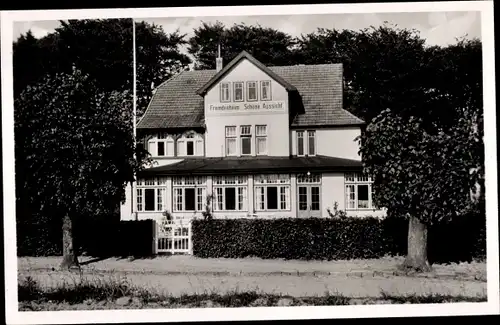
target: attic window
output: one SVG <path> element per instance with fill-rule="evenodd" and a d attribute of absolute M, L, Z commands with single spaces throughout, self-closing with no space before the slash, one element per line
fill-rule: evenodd
<path fill-rule="evenodd" d="M 260 84 L 260 92 L 261 100 L 263 101 L 267 100 L 271 100 L 271 83 L 268 79 L 267 81 L 261 81 Z"/>
<path fill-rule="evenodd" d="M 257 82 L 253 81 L 248 81 L 247 84 L 247 101 L 256 101 L 258 97 L 257 94 Z"/>
<path fill-rule="evenodd" d="M 221 83 L 220 86 L 220 101 L 223 102 L 229 102 L 230 100 L 230 83 Z"/>
<path fill-rule="evenodd" d="M 244 100 L 243 93 L 244 83 L 242 82 L 234 82 L 233 85 L 233 89 L 234 93 L 233 97 L 235 102 L 243 101 Z"/>

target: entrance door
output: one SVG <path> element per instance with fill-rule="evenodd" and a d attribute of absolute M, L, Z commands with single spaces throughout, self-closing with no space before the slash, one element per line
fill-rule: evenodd
<path fill-rule="evenodd" d="M 320 186 L 316 185 L 300 185 L 297 187 L 297 191 L 298 199 L 297 197 L 298 207 L 298 217 L 302 218 L 315 217 L 319 217 L 321 212 L 320 207 Z"/>

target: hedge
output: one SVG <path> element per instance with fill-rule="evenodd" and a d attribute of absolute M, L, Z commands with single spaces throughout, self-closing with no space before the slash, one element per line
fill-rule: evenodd
<path fill-rule="evenodd" d="M 270 259 L 337 260 L 379 258 L 385 255 L 406 255 L 407 247 L 408 221 L 401 218 L 384 218 L 367 217 L 363 218 L 329 219 L 315 218 L 259 219 L 228 219 L 194 220 L 193 225 L 193 255 L 203 258 L 234 258 L 255 257 Z M 448 262 L 469 261 L 475 258 L 481 259 L 485 257 L 485 217 L 479 215 L 465 216 L 452 223 L 431 227 L 428 236 L 429 250 L 428 254 L 430 262 Z"/>
<path fill-rule="evenodd" d="M 204 258 L 215 257 L 238 258 L 251 256 L 264 258 L 336 260 L 341 259 L 376 258 L 386 255 L 406 255 L 408 222 L 401 218 L 352 218 L 343 219 L 322 219 L 318 218 L 298 219 L 218 219 L 193 221 L 193 255 Z M 152 255 L 153 241 L 153 221 L 116 221 L 115 217 L 86 219 L 75 226 L 75 239 L 80 252 L 94 257 L 127 256 L 143 257 Z M 429 258 L 430 262 L 450 262 L 469 261 L 473 259 L 484 259 L 486 255 L 486 223 L 484 214 L 475 214 L 459 218 L 448 224 L 440 224 L 430 228 L 428 238 Z M 17 242 L 18 256 L 47 256 L 62 255 L 62 236 L 60 220 L 53 220 L 49 222 L 27 223 L 17 223 Z"/>

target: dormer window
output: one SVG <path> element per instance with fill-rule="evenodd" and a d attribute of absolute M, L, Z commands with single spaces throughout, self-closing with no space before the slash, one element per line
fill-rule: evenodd
<path fill-rule="evenodd" d="M 194 148 L 194 140 L 192 135 L 186 137 L 189 138 L 186 141 L 186 155 L 189 156 L 193 156 L 195 151 Z"/>
<path fill-rule="evenodd" d="M 308 139 L 308 155 L 313 156 L 316 154 L 315 145 L 315 131 L 307 131 Z"/>
<path fill-rule="evenodd" d="M 174 141 L 173 137 L 165 133 L 160 133 L 148 140 L 148 152 L 154 157 L 174 157 Z"/>
<path fill-rule="evenodd" d="M 260 84 L 261 87 L 260 92 L 261 99 L 262 101 L 271 100 L 271 82 L 269 81 L 261 81 Z"/>
<path fill-rule="evenodd" d="M 258 98 L 257 93 L 257 82 L 253 81 L 248 81 L 247 84 L 247 101 L 257 101 Z"/>
<path fill-rule="evenodd" d="M 233 85 L 234 94 L 233 97 L 235 102 L 239 102 L 244 100 L 243 90 L 244 88 L 244 83 L 242 82 L 234 82 Z"/>
<path fill-rule="evenodd" d="M 202 137 L 198 134 L 193 133 L 189 133 L 184 135 L 177 140 L 177 156 L 203 156 L 203 141 Z"/>
<path fill-rule="evenodd" d="M 300 156 L 306 156 L 304 155 L 312 156 L 316 155 L 316 146 L 315 131 L 313 130 L 309 130 L 307 131 L 297 131 L 297 155 Z"/>
<path fill-rule="evenodd" d="M 224 83 L 221 83 L 220 86 L 220 101 L 223 102 L 229 102 L 230 100 L 230 83 L 226 83 L 228 82 Z"/>

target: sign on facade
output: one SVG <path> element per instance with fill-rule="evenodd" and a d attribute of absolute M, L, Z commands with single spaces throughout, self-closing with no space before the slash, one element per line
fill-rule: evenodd
<path fill-rule="evenodd" d="M 223 103 L 207 104 L 207 113 L 214 114 L 230 114 L 237 113 L 260 112 L 282 112 L 286 110 L 286 101 L 263 101 L 259 102 L 232 103 Z"/>

